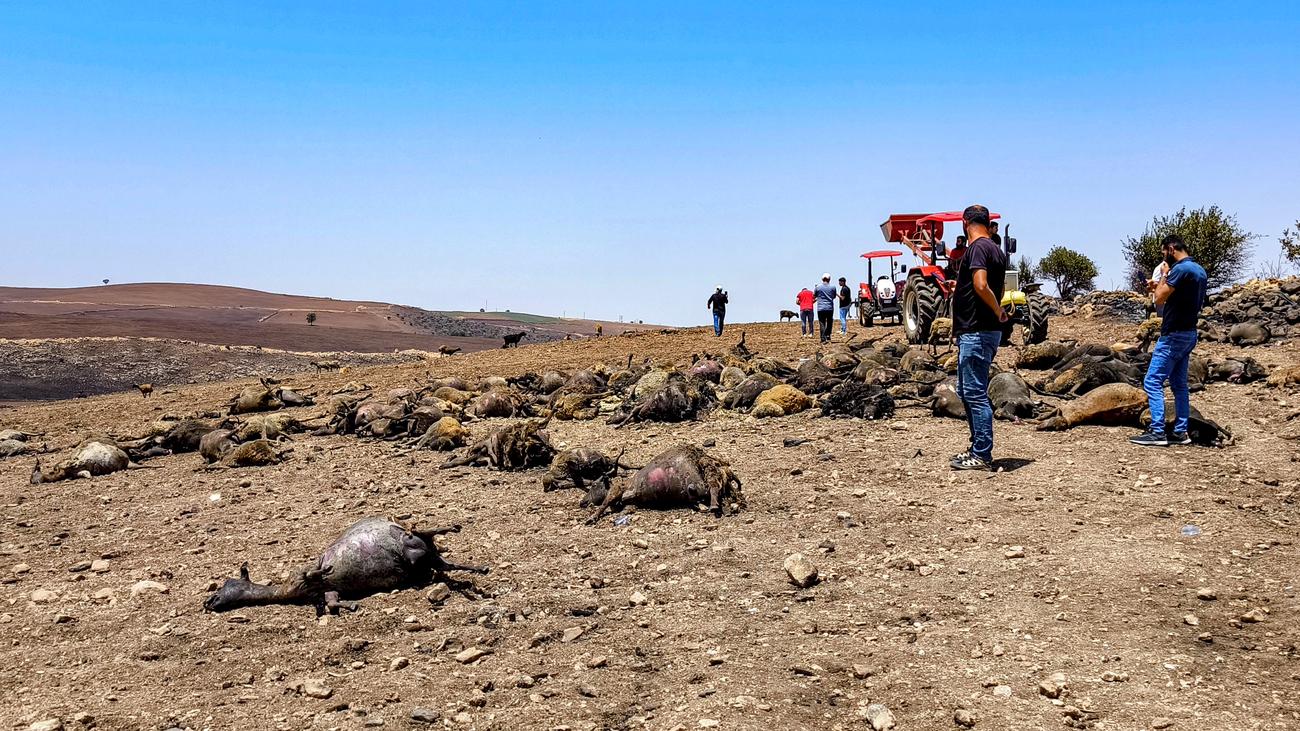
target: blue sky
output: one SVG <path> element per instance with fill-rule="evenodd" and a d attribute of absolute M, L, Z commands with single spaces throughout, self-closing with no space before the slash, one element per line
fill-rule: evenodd
<path fill-rule="evenodd" d="M 1099 286 L 1123 283 L 1119 240 L 1180 206 L 1220 205 L 1258 234 L 1261 257 L 1275 256 L 1277 233 L 1300 216 L 1300 18 L 1292 3 L 1104 2 L 1085 3 L 273 3 L 15 3 L 0 4 L 0 238 L 6 254 L 0 284 L 76 287 L 100 281 L 198 281 L 452 309 L 488 308 L 687 324 L 706 321 L 705 300 L 717 282 L 730 289 L 733 320 L 771 319 L 823 271 L 860 280 L 859 252 L 882 247 L 878 225 L 890 212 L 954 209 L 978 200 L 1003 213 L 1031 257 L 1063 243 L 1095 257 L 1102 270 Z"/>

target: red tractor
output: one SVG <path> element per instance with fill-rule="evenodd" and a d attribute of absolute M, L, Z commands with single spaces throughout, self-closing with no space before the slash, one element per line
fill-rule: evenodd
<path fill-rule="evenodd" d="M 907 270 L 902 289 L 902 318 L 908 340 L 913 343 L 929 342 L 931 326 L 938 317 L 951 317 L 951 300 L 955 287 L 957 260 L 949 260 L 947 247 L 942 240 L 945 223 L 961 222 L 962 212 L 942 212 L 927 214 L 893 214 L 880 226 L 886 241 L 905 245 L 920 260 L 920 264 Z M 1004 341 L 1008 343 L 1011 327 L 1016 323 L 1024 325 L 1024 342 L 1028 344 L 1046 340 L 1048 306 L 1045 297 L 1037 292 L 1037 285 L 1031 285 L 1022 290 L 1015 267 L 1008 267 L 1002 304 L 1010 316 Z M 1004 240 L 1004 249 L 1009 258 L 1017 249 L 1008 227 Z M 1001 215 L 993 212 L 989 217 L 995 221 Z"/>
<path fill-rule="evenodd" d="M 900 306 L 900 294 L 903 288 L 903 281 L 899 279 L 899 271 L 894 258 L 903 256 L 903 252 L 894 250 L 884 250 L 864 253 L 860 256 L 867 260 L 867 281 L 859 283 L 858 310 L 860 324 L 865 327 L 873 326 L 877 318 L 885 318 L 896 324 L 902 320 L 902 310 Z M 873 262 L 888 258 L 887 266 L 878 277 L 874 274 Z"/>

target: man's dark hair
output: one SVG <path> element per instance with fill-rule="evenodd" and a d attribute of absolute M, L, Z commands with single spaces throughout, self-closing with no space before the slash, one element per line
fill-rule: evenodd
<path fill-rule="evenodd" d="M 956 238 L 955 246 L 959 247 L 963 246 L 967 244 L 967 238 L 964 234 L 962 235 L 958 235 Z"/>
<path fill-rule="evenodd" d="M 1183 239 L 1177 234 L 1171 234 L 1162 239 L 1162 247 L 1169 247 L 1179 251 L 1187 251 L 1186 245 Z"/>
<path fill-rule="evenodd" d="M 839 277 L 838 281 L 842 283 L 846 282 L 846 277 Z"/>
<path fill-rule="evenodd" d="M 966 208 L 963 213 L 963 221 L 968 224 L 975 224 L 982 225 L 987 227 L 990 222 L 990 212 L 985 206 L 979 205 L 971 205 Z"/>

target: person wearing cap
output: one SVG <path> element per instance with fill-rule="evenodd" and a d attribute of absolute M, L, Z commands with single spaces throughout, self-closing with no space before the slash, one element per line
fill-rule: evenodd
<path fill-rule="evenodd" d="M 727 292 L 724 291 L 721 285 L 717 285 L 715 292 L 710 297 L 707 302 L 706 307 L 711 308 L 713 316 L 713 323 L 716 336 L 720 337 L 723 332 L 726 308 L 729 300 Z"/>
<path fill-rule="evenodd" d="M 830 283 L 830 273 L 823 273 L 821 283 L 815 287 L 814 291 L 821 343 L 826 343 L 830 341 L 831 337 L 833 318 L 838 293 L 836 287 Z"/>
<path fill-rule="evenodd" d="M 838 298 L 838 308 L 841 331 L 841 335 L 847 335 L 847 325 L 848 315 L 852 302 L 852 293 L 850 289 L 847 285 L 845 277 L 839 277 L 837 290 Z"/>

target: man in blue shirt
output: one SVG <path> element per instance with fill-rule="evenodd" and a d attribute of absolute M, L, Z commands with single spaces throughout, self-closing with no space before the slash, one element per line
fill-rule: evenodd
<path fill-rule="evenodd" d="M 1200 310 L 1205 300 L 1207 277 L 1205 270 L 1190 258 L 1184 241 L 1177 235 L 1168 235 L 1161 244 L 1169 269 L 1162 282 L 1149 282 L 1157 307 L 1163 306 L 1161 334 L 1156 344 L 1144 382 L 1144 388 L 1148 396 L 1151 423 L 1148 431 L 1130 439 L 1132 443 L 1143 446 L 1187 445 L 1191 443 L 1188 433 L 1190 410 L 1188 375 L 1190 356 L 1197 342 L 1197 327 Z M 1174 396 L 1175 418 L 1172 433 L 1166 436 L 1164 385 L 1167 379 Z"/>
<path fill-rule="evenodd" d="M 826 343 L 830 342 L 831 337 L 835 304 L 838 297 L 837 288 L 830 283 L 830 275 L 827 273 L 822 276 L 821 284 L 817 285 L 814 290 L 820 335 L 820 343 Z"/>

